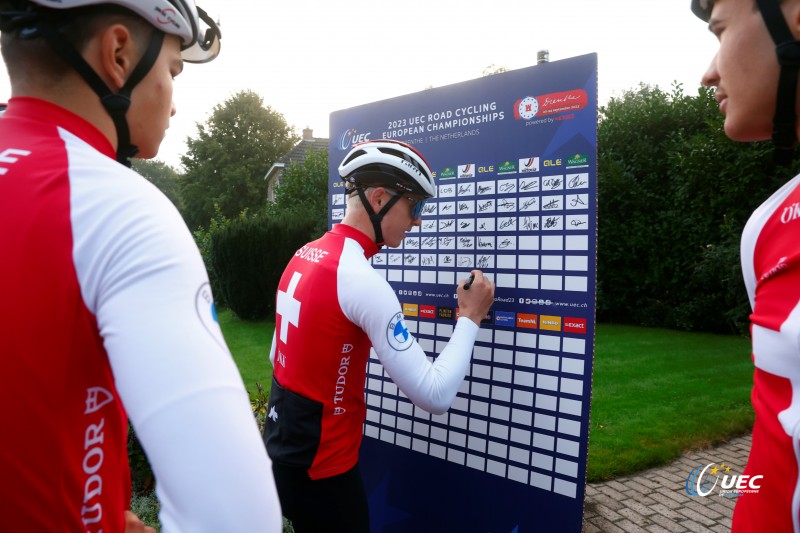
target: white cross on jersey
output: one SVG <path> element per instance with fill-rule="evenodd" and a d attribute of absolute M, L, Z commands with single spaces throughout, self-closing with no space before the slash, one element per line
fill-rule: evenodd
<path fill-rule="evenodd" d="M 281 342 L 287 343 L 288 329 L 290 323 L 298 328 L 301 303 L 294 298 L 294 293 L 302 275 L 300 272 L 295 272 L 293 275 L 286 292 L 278 290 L 276 313 L 282 318 L 281 322 L 280 337 Z"/>

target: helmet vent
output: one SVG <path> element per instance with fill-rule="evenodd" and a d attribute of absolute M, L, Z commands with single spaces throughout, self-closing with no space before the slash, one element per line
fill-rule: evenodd
<path fill-rule="evenodd" d="M 362 150 L 357 150 L 350 154 L 350 156 L 344 161 L 340 164 L 343 166 L 349 163 L 358 157 L 359 157 L 366 154 L 366 151 Z"/>

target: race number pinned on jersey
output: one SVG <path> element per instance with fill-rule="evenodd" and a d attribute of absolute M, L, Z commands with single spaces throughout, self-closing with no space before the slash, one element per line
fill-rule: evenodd
<path fill-rule="evenodd" d="M 387 327 L 387 339 L 390 346 L 397 351 L 402 351 L 406 350 L 411 346 L 413 339 L 406 326 L 402 312 L 398 312 L 391 319 Z"/>

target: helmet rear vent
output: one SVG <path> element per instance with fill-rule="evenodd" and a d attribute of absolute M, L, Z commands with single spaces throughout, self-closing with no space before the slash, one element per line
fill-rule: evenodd
<path fill-rule="evenodd" d="M 341 163 L 341 167 L 346 165 L 358 157 L 359 157 L 366 154 L 366 151 L 362 150 L 358 150 L 354 152 L 346 159 L 346 160 Z"/>

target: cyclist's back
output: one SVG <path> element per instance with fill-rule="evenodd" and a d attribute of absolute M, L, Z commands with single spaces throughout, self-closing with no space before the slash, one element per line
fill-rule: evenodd
<path fill-rule="evenodd" d="M 129 39 L 117 50 L 123 58 L 140 57 L 129 48 L 136 39 L 149 39 L 143 63 L 151 62 L 151 72 L 141 80 L 151 100 L 128 94 L 133 104 L 122 123 L 110 120 L 95 93 L 74 74 L 64 74 L 55 88 L 41 84 L 41 65 L 35 63 L 48 43 L 36 43 L 37 30 L 52 37 L 52 25 L 77 20 L 20 0 L 16 10 L 0 10 L 3 52 L 15 93 L 0 120 L 0 250 L 0 291 L 4 297 L 0 319 L 3 326 L 0 373 L 7 380 L 0 395 L 4 441 L 0 449 L 0 510 L 5 531 L 122 531 L 126 524 L 131 489 L 127 453 L 128 416 L 155 472 L 163 531 L 280 531 L 280 515 L 273 481 L 262 469 L 271 467 L 257 431 L 243 384 L 216 322 L 207 275 L 195 243 L 175 207 L 153 185 L 116 161 L 125 161 L 136 144 L 146 156 L 156 153 L 171 112 L 171 79 L 195 37 L 186 30 L 187 18 L 198 17 L 193 2 L 164 0 L 164 9 L 175 9 L 175 34 L 136 30 L 142 21 L 129 11 L 97 12 L 97 33 L 85 36 L 95 44 L 110 44 L 97 36 Z M 135 64 L 124 63 L 124 78 L 133 80 Z M 98 48 L 86 47 L 87 64 L 100 65 L 90 51 Z M 113 4 L 137 6 L 132 0 L 118 0 Z M 210 41 L 206 60 L 216 56 Z"/>

